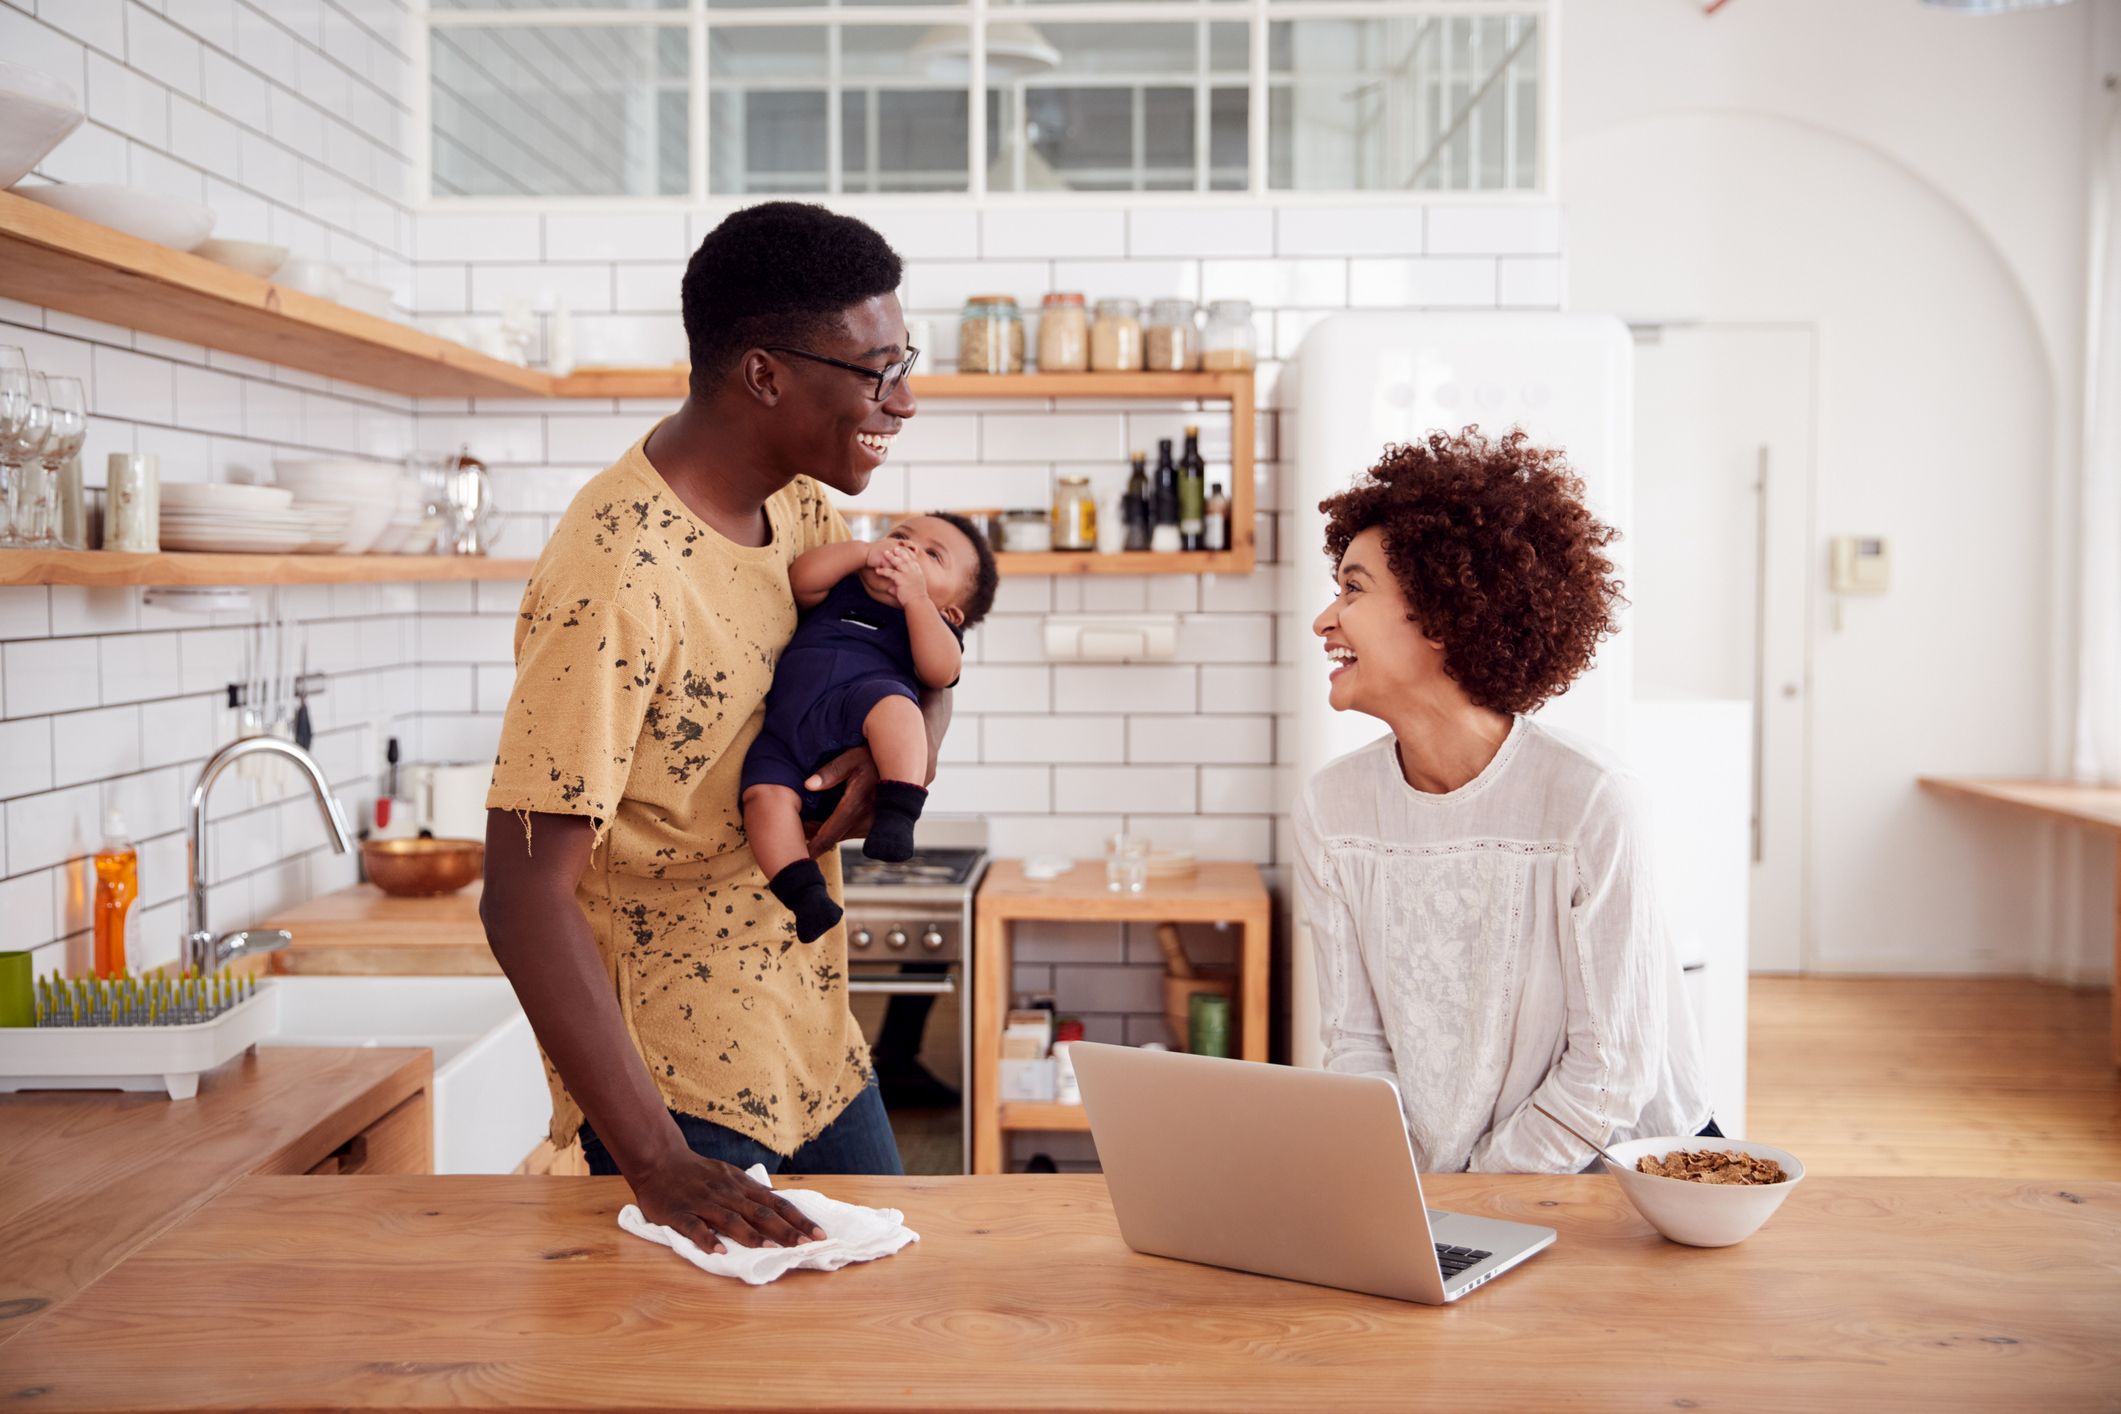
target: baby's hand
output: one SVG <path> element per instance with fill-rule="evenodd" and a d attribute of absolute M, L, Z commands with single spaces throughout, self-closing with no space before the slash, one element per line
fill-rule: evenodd
<path fill-rule="evenodd" d="M 909 608 L 927 601 L 930 596 L 917 549 L 901 543 L 890 555 L 881 571 L 891 583 L 901 608 Z"/>
<path fill-rule="evenodd" d="M 864 563 L 865 567 L 872 570 L 881 571 L 885 569 L 895 542 L 889 539 L 881 539 L 869 543 Z"/>

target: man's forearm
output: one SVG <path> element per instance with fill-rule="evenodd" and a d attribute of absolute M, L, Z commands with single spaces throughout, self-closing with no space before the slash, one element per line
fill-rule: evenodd
<path fill-rule="evenodd" d="M 631 1178 L 686 1145 L 627 1033 L 623 1016 L 588 922 L 570 891 L 559 897 L 552 880 L 578 878 L 581 869 L 551 868 L 534 876 L 524 863 L 503 857 L 500 868 L 491 868 L 480 910 L 491 950 L 510 981 L 540 1043 L 620 1169 Z M 538 815 L 534 829 L 542 863 L 561 864 L 545 852 L 566 853 L 563 841 L 547 838 L 582 822 Z M 523 846 L 516 818 L 504 815 L 507 825 L 490 830 L 489 862 L 494 860 L 504 830 L 516 830 L 516 848 Z"/>

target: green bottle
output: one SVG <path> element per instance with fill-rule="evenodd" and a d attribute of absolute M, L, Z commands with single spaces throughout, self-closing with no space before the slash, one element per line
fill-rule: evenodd
<path fill-rule="evenodd" d="M 1196 425 L 1185 428 L 1185 445 L 1180 464 L 1178 519 L 1182 550 L 1197 551 L 1204 547 L 1205 463 L 1198 446 L 1199 429 Z"/>

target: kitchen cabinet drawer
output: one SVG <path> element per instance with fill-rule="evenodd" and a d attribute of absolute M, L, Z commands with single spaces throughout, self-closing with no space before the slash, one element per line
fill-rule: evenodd
<path fill-rule="evenodd" d="M 390 1174 L 403 1175 L 432 1173 L 433 1166 L 433 1129 L 432 1106 L 428 1092 L 423 1089 L 365 1128 L 307 1171 L 310 1175 Z"/>

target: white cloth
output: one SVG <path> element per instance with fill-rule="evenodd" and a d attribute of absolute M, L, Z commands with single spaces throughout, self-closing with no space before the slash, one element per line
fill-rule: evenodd
<path fill-rule="evenodd" d="M 1699 1044 L 1653 885 L 1639 794 L 1627 776 L 1593 748 L 1520 716 L 1489 766 L 1462 788 L 1442 795 L 1417 791 L 1402 777 L 1392 735 L 1329 763 L 1303 788 L 1295 808 L 1296 881 L 1313 934 L 1326 1070 L 1385 1076 L 1398 1085 L 1416 1159 L 1423 1171 L 1577 1172 L 1591 1162 L 1592 1151 L 1530 1107 L 1534 1100 L 1607 1144 L 1637 1136 L 1697 1133 L 1711 1116 Z"/>
<path fill-rule="evenodd" d="M 626 1232 L 667 1247 L 703 1271 L 758 1286 L 775 1280 L 788 1271 L 799 1268 L 832 1271 L 853 1263 L 889 1256 L 920 1237 L 905 1225 L 900 1210 L 870 1208 L 839 1202 L 812 1190 L 784 1190 L 779 1193 L 826 1234 L 824 1240 L 785 1248 L 746 1248 L 724 1238 L 725 1253 L 705 1252 L 688 1238 L 667 1227 L 648 1222 L 636 1205 L 628 1204 L 619 1212 L 618 1223 Z M 760 1164 L 747 1170 L 748 1177 L 771 1189 L 771 1178 Z"/>

